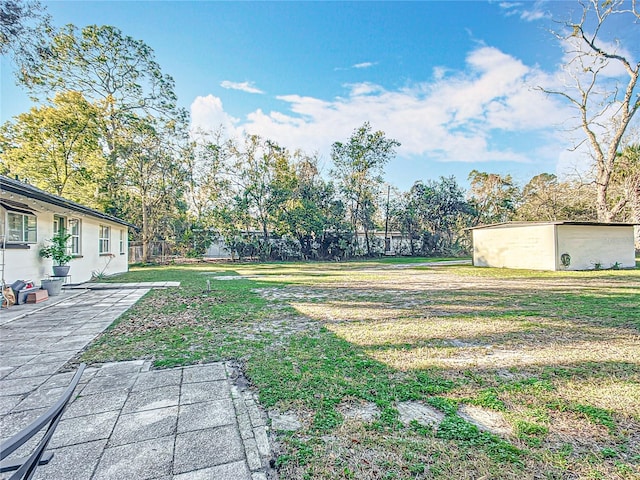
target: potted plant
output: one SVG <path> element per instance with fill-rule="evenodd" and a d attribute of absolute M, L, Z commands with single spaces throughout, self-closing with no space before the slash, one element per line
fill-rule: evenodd
<path fill-rule="evenodd" d="M 65 229 L 60 229 L 52 238 L 49 243 L 49 245 L 41 248 L 38 254 L 43 258 L 52 258 L 54 263 L 53 270 L 53 277 L 66 277 L 70 268 L 68 264 L 72 257 L 69 252 L 69 249 L 67 243 L 71 235 L 67 233 Z"/>

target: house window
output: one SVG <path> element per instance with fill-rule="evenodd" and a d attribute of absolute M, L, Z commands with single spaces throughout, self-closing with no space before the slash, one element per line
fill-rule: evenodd
<path fill-rule="evenodd" d="M 103 254 L 104 253 L 110 253 L 110 227 L 108 226 L 100 225 L 99 230 L 99 253 Z"/>
<path fill-rule="evenodd" d="M 124 230 L 120 230 L 119 235 L 120 233 L 119 244 L 119 251 L 120 255 L 124 255 L 125 253 L 125 234 Z"/>
<path fill-rule="evenodd" d="M 71 254 L 77 256 L 81 255 L 81 221 L 78 219 L 70 219 L 68 222 L 69 229 L 68 232 L 70 235 L 70 246 Z"/>
<path fill-rule="evenodd" d="M 36 216 L 11 212 L 7 212 L 7 242 L 12 243 L 10 242 L 18 243 L 16 242 L 37 243 L 37 221 Z"/>
<path fill-rule="evenodd" d="M 61 216 L 55 215 L 54 214 L 53 230 L 54 236 L 60 232 L 62 231 L 66 231 L 66 218 Z"/>

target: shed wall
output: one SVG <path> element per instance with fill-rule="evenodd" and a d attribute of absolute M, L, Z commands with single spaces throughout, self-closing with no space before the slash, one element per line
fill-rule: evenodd
<path fill-rule="evenodd" d="M 555 259 L 555 242 L 554 229 L 555 225 L 527 225 L 504 228 L 473 229 L 473 261 L 475 266 L 482 266 L 502 268 L 515 268 L 539 270 L 555 270 L 556 266 Z"/>
<path fill-rule="evenodd" d="M 228 249 L 223 239 L 218 239 L 212 241 L 204 255 L 204 256 L 209 258 L 224 259 L 232 259 L 232 254 Z"/>
<path fill-rule="evenodd" d="M 558 258 L 564 253 L 568 253 L 571 258 L 571 264 L 566 268 L 559 264 L 558 268 L 564 270 L 587 270 L 597 268 L 607 269 L 616 266 L 623 268 L 635 268 L 634 230 L 633 226 L 595 226 L 557 225 Z"/>

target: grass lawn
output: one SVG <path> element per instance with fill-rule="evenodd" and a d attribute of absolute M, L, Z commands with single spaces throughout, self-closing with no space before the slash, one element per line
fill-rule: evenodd
<path fill-rule="evenodd" d="M 554 479 L 640 479 L 640 270 L 576 272 L 539 272 L 475 268 L 457 265 L 425 266 L 426 259 L 408 262 L 386 259 L 379 261 L 335 263 L 203 264 L 135 268 L 112 281 L 181 281 L 181 288 L 153 291 L 132 308 L 87 350 L 81 360 L 91 362 L 151 357 L 158 367 L 231 359 L 240 361 L 266 409 L 295 415 L 303 426 L 295 432 L 277 431 L 277 465 L 282 479 L 414 479 L 418 478 L 469 479 L 545 478 Z M 434 426 L 420 419 L 407 421 L 407 408 L 424 408 L 438 419 Z"/>

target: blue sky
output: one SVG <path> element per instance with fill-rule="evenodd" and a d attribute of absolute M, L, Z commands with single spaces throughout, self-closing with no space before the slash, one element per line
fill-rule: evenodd
<path fill-rule="evenodd" d="M 551 15 L 561 19 L 581 9 L 575 1 L 551 2 L 265 2 L 58 1 L 44 2 L 56 25 L 111 24 L 152 47 L 164 73 L 174 76 L 180 105 L 190 110 L 194 126 L 208 129 L 222 125 L 229 136 L 247 132 L 261 134 L 288 147 L 319 153 L 327 171 L 330 167 L 329 153 L 332 142 L 345 139 L 366 120 L 402 143 L 397 156 L 386 168 L 386 179 L 398 188 L 408 189 L 414 181 L 454 174 L 463 185 L 471 169 L 510 174 L 522 184 L 539 172 L 565 172 L 578 156 L 568 151 L 577 134 L 565 131 L 570 113 L 565 105 L 534 90 L 537 85 L 555 86 L 564 51 L 548 31 Z M 3 122 L 31 107 L 26 94 L 13 84 L 11 65 L 3 58 L 0 116 Z M 640 40 L 636 29 L 618 32 L 637 51 Z"/>

